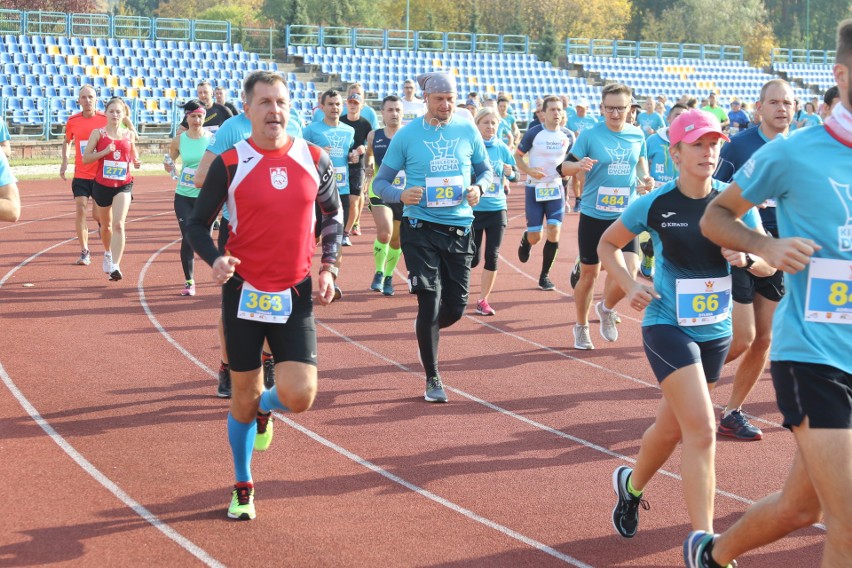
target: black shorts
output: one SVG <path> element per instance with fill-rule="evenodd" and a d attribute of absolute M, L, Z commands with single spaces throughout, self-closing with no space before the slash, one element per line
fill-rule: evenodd
<path fill-rule="evenodd" d="M 783 272 L 779 270 L 772 275 L 767 277 L 757 277 L 753 275 L 748 271 L 742 268 L 732 267 L 731 271 L 732 275 L 732 299 L 736 302 L 742 304 L 752 304 L 756 293 L 773 302 L 779 302 L 784 294 L 784 287 Z"/>
<path fill-rule="evenodd" d="M 580 259 L 581 263 L 588 265 L 597 265 L 600 261 L 597 252 L 597 248 L 602 235 L 610 225 L 614 223 L 617 219 L 607 220 L 594 218 L 581 213 L 578 225 L 578 244 Z M 626 253 L 629 252 L 639 255 L 640 251 L 638 239 L 634 238 L 626 245 L 621 250 Z"/>
<path fill-rule="evenodd" d="M 401 203 L 385 203 L 380 197 L 369 197 L 369 207 L 372 211 L 372 207 L 386 207 L 390 209 L 392 213 L 393 221 L 400 221 L 402 220 L 404 205 Z"/>
<path fill-rule="evenodd" d="M 229 225 L 228 220 L 223 217 L 220 222 L 220 226 L 217 238 L 217 243 L 220 254 L 225 254 L 226 247 L 229 237 Z"/>
<path fill-rule="evenodd" d="M 93 194 L 94 179 L 75 178 L 72 179 L 71 189 L 74 197 L 84 197 L 91 198 Z"/>
<path fill-rule="evenodd" d="M 731 336 L 709 341 L 697 342 L 678 326 L 661 324 L 642 327 L 643 344 L 646 355 L 657 380 L 661 382 L 672 373 L 682 368 L 699 363 L 702 365 L 705 377 L 707 383 L 714 383 L 719 380 L 732 340 Z"/>
<path fill-rule="evenodd" d="M 801 425 L 807 416 L 810 428 L 825 429 L 852 429 L 852 375 L 834 367 L 820 364 L 783 361 L 772 361 L 771 366 L 771 373 L 776 394 L 776 400 L 783 417 L 783 425 L 788 428 Z"/>
<path fill-rule="evenodd" d="M 357 197 L 361 195 L 364 180 L 365 170 L 360 167 L 356 168 L 349 168 L 348 176 L 349 180 L 350 195 Z"/>
<path fill-rule="evenodd" d="M 133 182 L 117 187 L 110 187 L 104 186 L 95 181 L 93 184 L 93 190 L 92 195 L 96 203 L 100 207 L 110 207 L 113 203 L 114 197 L 121 193 L 132 193 Z"/>
<path fill-rule="evenodd" d="M 474 220 L 472 226 L 473 230 L 482 230 L 493 227 L 506 227 L 508 223 L 507 211 L 506 209 L 498 211 L 474 211 Z"/>
<path fill-rule="evenodd" d="M 439 291 L 443 300 L 467 304 L 471 261 L 474 253 L 473 234 L 469 227 L 452 227 L 404 218 L 401 224 L 400 238 L 408 274 L 409 291 L 413 293 L 420 291 Z"/>
<path fill-rule="evenodd" d="M 222 288 L 222 313 L 226 346 L 230 367 L 233 371 L 242 372 L 252 371 L 261 367 L 261 354 L 265 338 L 267 340 L 275 362 L 291 361 L 300 362 L 317 366 L 317 341 L 316 328 L 313 315 L 312 279 L 308 277 L 291 289 L 292 311 L 287 323 L 281 324 L 254 321 L 237 318 L 237 314 L 242 290 L 242 279 L 232 277 Z"/>

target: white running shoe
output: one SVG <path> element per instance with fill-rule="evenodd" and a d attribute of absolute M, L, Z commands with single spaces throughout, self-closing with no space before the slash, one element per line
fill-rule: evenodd
<path fill-rule="evenodd" d="M 109 274 L 113 271 L 113 266 L 111 252 L 105 252 L 102 266 L 104 273 Z"/>
<path fill-rule="evenodd" d="M 590 338 L 589 325 L 585 325 L 575 324 L 573 329 L 574 337 L 574 348 L 582 350 L 593 350 L 594 346 Z"/>
<path fill-rule="evenodd" d="M 595 305 L 595 310 L 600 320 L 600 334 L 606 341 L 613 342 L 617 341 L 618 337 L 618 331 L 616 325 L 617 313 L 613 310 L 605 311 L 602 300 Z"/>

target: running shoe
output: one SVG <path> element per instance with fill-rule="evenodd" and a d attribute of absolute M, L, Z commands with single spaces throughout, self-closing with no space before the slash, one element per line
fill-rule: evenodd
<path fill-rule="evenodd" d="M 641 274 L 645 277 L 649 279 L 653 279 L 655 265 L 655 261 L 653 256 L 644 256 L 640 268 Z"/>
<path fill-rule="evenodd" d="M 82 250 L 79 258 L 76 262 L 77 265 L 82 265 L 87 266 L 91 264 L 90 252 L 87 250 Z"/>
<path fill-rule="evenodd" d="M 105 252 L 104 255 L 103 262 L 102 266 L 104 273 L 109 274 L 113 271 L 112 259 L 111 252 Z"/>
<path fill-rule="evenodd" d="M 618 337 L 618 331 L 616 325 L 617 314 L 614 310 L 604 311 L 603 300 L 595 304 L 595 310 L 600 320 L 600 334 L 606 341 L 613 342 L 617 341 Z"/>
<path fill-rule="evenodd" d="M 448 399 L 440 377 L 437 376 L 426 379 L 426 389 L 424 394 L 424 398 L 427 402 L 446 403 Z"/>
<path fill-rule="evenodd" d="M 555 289 L 555 286 L 549 278 L 549 275 L 541 275 L 537 286 L 542 290 L 547 291 L 551 291 Z"/>
<path fill-rule="evenodd" d="M 218 397 L 227 399 L 231 398 L 231 380 L 229 367 L 221 366 L 218 373 L 218 382 L 217 395 Z"/>
<path fill-rule="evenodd" d="M 332 302 L 334 302 L 341 299 L 343 295 L 342 291 L 339 286 L 338 287 L 335 283 L 334 288 L 334 294 L 332 300 Z"/>
<path fill-rule="evenodd" d="M 123 277 L 123 276 L 118 265 L 112 265 L 113 270 L 109 273 L 109 281 L 120 281 Z"/>
<path fill-rule="evenodd" d="M 349 233 L 344 232 L 342 240 L 342 246 L 352 246 L 352 243 L 350 238 Z"/>
<path fill-rule="evenodd" d="M 187 281 L 184 286 L 184 287 L 181 291 L 181 296 L 194 296 L 196 293 L 195 287 L 193 281 Z"/>
<path fill-rule="evenodd" d="M 688 536 L 683 545 L 683 556 L 686 568 L 708 568 L 711 564 L 710 550 L 715 539 L 716 535 L 699 530 L 691 532 Z M 726 566 L 726 568 L 736 568 L 738 562 L 734 561 Z"/>
<path fill-rule="evenodd" d="M 613 524 L 616 530 L 622 537 L 631 538 L 636 535 L 639 519 L 639 507 L 649 511 L 650 507 L 647 501 L 630 493 L 627 488 L 627 482 L 633 470 L 626 466 L 619 466 L 614 472 L 612 477 L 613 487 L 617 497 L 617 502 L 612 514 Z"/>
<path fill-rule="evenodd" d="M 593 350 L 594 346 L 590 338 L 589 326 L 585 325 L 575 324 L 573 331 L 574 335 L 574 348 L 582 350 Z"/>
<path fill-rule="evenodd" d="M 523 236 L 518 249 L 518 257 L 521 263 L 525 263 L 529 260 L 531 249 L 531 245 Z"/>
<path fill-rule="evenodd" d="M 254 444 L 254 450 L 260 452 L 266 451 L 270 447 L 273 436 L 273 418 L 271 412 L 266 414 L 258 412 L 256 420 L 257 426 L 257 431 Z"/>
<path fill-rule="evenodd" d="M 275 360 L 271 357 L 264 357 L 262 365 L 263 367 L 263 376 L 264 388 L 268 390 L 275 386 Z"/>
<path fill-rule="evenodd" d="M 357 223 L 355 224 L 354 224 L 350 233 L 351 235 L 356 236 L 361 236 L 361 232 L 360 227 L 358 223 Z"/>
<path fill-rule="evenodd" d="M 215 219 L 212 225 L 212 230 L 218 231 L 220 228 L 220 223 L 219 219 Z"/>
<path fill-rule="evenodd" d="M 394 296 L 394 290 L 392 280 L 392 275 L 386 277 L 384 277 L 383 281 L 382 290 L 382 294 L 386 296 Z"/>
<path fill-rule="evenodd" d="M 580 279 L 581 271 L 580 263 L 580 259 L 578 256 L 573 267 L 570 277 L 570 283 L 573 290 Z"/>
<path fill-rule="evenodd" d="M 752 424 L 739 408 L 734 410 L 726 417 L 723 412 L 717 432 L 721 435 L 730 437 L 742 440 L 757 441 L 762 439 L 762 431 L 757 427 Z"/>
<path fill-rule="evenodd" d="M 252 520 L 256 518 L 256 513 L 253 500 L 254 498 L 254 490 L 253 483 L 249 482 L 240 482 L 235 484 L 230 505 L 227 514 L 229 518 L 243 520 Z"/>
<path fill-rule="evenodd" d="M 495 315 L 496 311 L 490 306 L 486 299 L 481 299 L 477 302 L 476 313 L 480 315 L 487 316 Z"/>
<path fill-rule="evenodd" d="M 382 291 L 382 286 L 384 277 L 383 272 L 380 271 L 375 273 L 371 284 L 370 289 L 374 291 Z"/>

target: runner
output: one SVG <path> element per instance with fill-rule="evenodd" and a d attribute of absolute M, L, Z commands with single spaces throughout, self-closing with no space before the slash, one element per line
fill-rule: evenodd
<path fill-rule="evenodd" d="M 784 293 L 783 272 L 779 271 L 767 278 L 759 278 L 747 271 L 736 268 L 732 271 L 733 283 L 733 341 L 726 363 L 742 357 L 734 376 L 731 394 L 720 420 L 719 434 L 745 440 L 762 440 L 762 431 L 748 420 L 741 407 L 766 368 L 772 341 L 773 316 Z M 720 166 L 714 177 L 725 182 L 733 182 L 734 174 L 742 168 L 756 151 L 773 139 L 786 136 L 793 116 L 793 90 L 785 80 L 773 79 L 763 85 L 756 110 L 761 117 L 760 124 L 735 136 L 722 148 Z M 759 210 L 764 228 L 773 236 L 778 236 L 775 202 L 769 201 Z"/>
<path fill-rule="evenodd" d="M 197 99 L 202 103 L 205 108 L 206 112 L 204 127 L 208 132 L 215 134 L 218 128 L 233 115 L 229 109 L 213 100 L 213 90 L 209 82 L 205 81 L 201 81 L 197 86 Z M 176 135 L 177 137 L 188 129 L 188 124 L 185 117 L 178 127 Z"/>
<path fill-rule="evenodd" d="M 354 131 L 353 149 L 349 152 L 348 161 L 348 174 L 350 197 L 350 207 L 348 219 L 348 223 L 344 228 L 344 240 L 350 240 L 350 235 L 360 235 L 359 222 L 361 211 L 363 207 L 363 200 L 362 189 L 364 185 L 365 171 L 365 155 L 367 151 L 366 143 L 368 134 L 374 130 L 370 122 L 360 114 L 363 104 L 362 97 L 356 92 L 352 92 L 347 98 L 346 104 L 347 114 L 340 117 L 340 122 L 351 127 Z"/>
<path fill-rule="evenodd" d="M 189 100 L 182 106 L 189 129 L 185 132 L 172 140 L 169 151 L 168 160 L 164 161 L 164 169 L 171 174 L 176 171 L 175 160 L 181 159 L 182 167 L 178 176 L 174 204 L 174 208 L 182 237 L 180 255 L 185 281 L 184 287 L 181 291 L 181 296 L 194 296 L 196 292 L 194 280 L 194 253 L 186 233 L 186 226 L 196 202 L 200 189 L 195 187 L 194 180 L 196 169 L 204 153 L 212 141 L 212 135 L 203 128 L 206 110 L 199 100 Z"/>
<path fill-rule="evenodd" d="M 723 139 L 727 140 L 717 118 L 698 109 L 681 114 L 668 130 L 672 155 L 680 175 L 649 195 L 630 203 L 620 218 L 613 222 L 601 236 L 597 251 L 608 274 L 624 292 L 632 309 L 645 311 L 641 328 L 645 353 L 663 392 L 654 423 L 645 431 L 634 467 L 618 466 L 611 477 L 617 500 L 612 516 L 615 529 L 622 537 L 631 538 L 637 533 L 640 507 L 649 508 L 643 493 L 654 475 L 682 442 L 681 472 L 685 501 L 692 528 L 712 531 L 715 483 L 715 425 L 710 393 L 722 370 L 731 339 L 730 306 L 730 264 L 750 266 L 753 271 L 772 271 L 766 262 L 732 250 L 721 249 L 700 234 L 699 220 L 709 204 L 725 186 L 712 178 Z M 660 262 L 657 278 L 652 287 L 635 279 L 635 272 L 629 269 L 621 252 L 641 231 L 652 233 Z M 759 217 L 753 209 L 744 220 L 750 227 L 759 228 Z"/>
<path fill-rule="evenodd" d="M 505 96 L 500 96 L 497 100 L 497 108 L 501 121 L 500 131 L 498 135 L 503 142 L 513 151 L 521 139 L 521 135 L 515 116 L 509 113 L 511 99 Z"/>
<path fill-rule="evenodd" d="M 252 125 L 252 136 L 213 160 L 187 229 L 194 249 L 213 269 L 213 281 L 223 286 L 222 306 L 233 385 L 228 425 L 236 481 L 227 515 L 232 519 L 249 520 L 255 518 L 253 477 L 250 470 L 252 447 L 261 452 L 269 448 L 273 434 L 271 410 L 302 412 L 311 408 L 317 389 L 317 344 L 311 294 L 311 259 L 315 246 L 314 229 L 315 201 L 322 208 L 322 264 L 318 278 L 319 301 L 327 305 L 333 297 L 334 263 L 342 230 L 333 166 L 324 151 L 286 134 L 290 100 L 286 84 L 280 75 L 268 71 L 251 74 L 245 83 L 246 111 Z M 231 213 L 231 234 L 226 253 L 219 252 L 210 235 L 210 227 L 226 199 Z M 276 359 L 277 386 L 263 391 L 260 353 L 266 338 Z M 258 434 L 259 422 L 263 423 L 263 434 Z"/>
<path fill-rule="evenodd" d="M 20 216 L 20 197 L 16 179 L 12 173 L 11 168 L 7 160 L 4 152 L 0 152 L 0 221 L 9 222 L 16 222 Z"/>
<path fill-rule="evenodd" d="M 62 160 L 59 173 L 60 177 L 65 181 L 68 164 L 68 146 L 73 146 L 75 165 L 71 188 L 75 203 L 75 226 L 77 238 L 81 251 L 77 265 L 89 265 L 91 261 L 88 240 L 88 226 L 86 220 L 86 215 L 98 166 L 95 162 L 84 164 L 82 156 L 93 131 L 103 128 L 107 123 L 106 115 L 96 109 L 97 96 L 93 87 L 87 85 L 80 88 L 78 94 L 78 101 L 81 111 L 70 116 L 66 125 L 64 142 L 60 147 Z M 111 224 L 101 225 L 97 204 L 92 200 L 92 217 L 99 225 L 99 234 L 104 246 L 103 271 L 108 274 L 111 270 L 112 260 L 110 250 L 110 244 L 112 236 Z"/>
<path fill-rule="evenodd" d="M 645 111 L 639 113 L 636 118 L 637 125 L 641 128 L 646 139 L 667 125 L 661 114 L 656 112 L 656 107 L 655 100 L 651 97 L 647 97 L 645 101 Z"/>
<path fill-rule="evenodd" d="M 374 193 L 372 181 L 369 185 L 369 205 L 376 225 L 377 235 L 374 245 L 374 257 L 376 269 L 370 290 L 379 291 L 386 296 L 394 296 L 393 273 L 401 256 L 400 231 L 400 223 L 402 219 L 403 207 L 402 203 L 386 203 Z M 372 176 L 381 166 L 391 140 L 400 128 L 404 111 L 403 100 L 391 94 L 382 101 L 382 120 L 385 126 L 383 129 L 371 131 L 367 138 L 367 166 L 368 178 Z M 393 182 L 393 187 L 401 191 L 405 189 L 405 172 L 399 171 Z"/>
<path fill-rule="evenodd" d="M 7 159 L 11 157 L 11 144 L 10 140 L 11 138 L 10 133 L 8 127 L 6 123 L 5 117 L 0 117 L 0 149 Z"/>
<path fill-rule="evenodd" d="M 473 255 L 473 238 L 470 228 L 473 217 L 472 206 L 477 204 L 484 188 L 492 183 L 492 171 L 483 141 L 473 124 L 454 116 L 457 91 L 455 77 L 447 73 L 427 73 L 416 78 L 424 94 L 427 111 L 423 117 L 410 123 L 394 136 L 373 185 L 375 193 L 387 203 L 405 203 L 401 232 L 403 252 L 409 273 L 409 288 L 418 298 L 418 313 L 415 324 L 420 356 L 426 375 L 425 400 L 429 402 L 448 402 L 438 370 L 438 352 L 439 330 L 450 326 L 461 318 L 467 305 L 470 265 Z M 398 173 L 404 170 L 406 175 L 405 190 L 394 189 L 392 184 Z M 469 184 L 473 174 L 476 178 L 475 184 Z"/>
<path fill-rule="evenodd" d="M 488 108 L 482 108 L 476 116 L 475 121 L 484 142 L 493 171 L 493 180 L 485 190 L 479 202 L 473 207 L 474 253 L 471 268 L 478 266 L 484 237 L 485 241 L 483 272 L 481 277 L 480 296 L 476 306 L 476 313 L 485 316 L 495 315 L 495 310 L 489 305 L 488 298 L 493 288 L 496 279 L 499 250 L 508 221 L 506 194 L 504 190 L 504 178 L 515 182 L 519 177 L 515 160 L 509 147 L 498 138 L 497 134 L 501 119 L 499 112 Z"/>
<path fill-rule="evenodd" d="M 852 328 L 849 324 L 852 249 L 852 114 L 852 18 L 839 23 L 834 74 L 842 99 L 823 126 L 815 126 L 768 144 L 757 152 L 735 176 L 734 182 L 708 209 L 701 224 L 702 231 L 716 243 L 760 254 L 785 273 L 786 293 L 776 312 L 771 370 L 777 401 L 786 428 L 791 428 L 798 448 L 782 490 L 754 503 L 734 525 L 717 537 L 710 531 L 694 531 L 684 543 L 684 561 L 690 568 L 712 568 L 733 562 L 736 557 L 780 539 L 823 518 L 827 533 L 821 563 L 822 568 L 848 566 L 852 553 L 852 493 L 848 490 L 852 480 L 852 360 L 849 356 Z M 779 238 L 765 237 L 746 230 L 736 221 L 740 212 L 769 199 L 776 199 Z"/>
<path fill-rule="evenodd" d="M 549 278 L 549 273 L 558 252 L 560 232 L 565 210 L 565 196 L 561 176 L 556 168 L 565 160 L 575 141 L 573 133 L 559 123 L 565 118 L 560 96 L 546 96 L 542 103 L 543 123 L 527 130 L 515 152 L 517 168 L 527 176 L 525 191 L 526 230 L 522 236 L 518 250 L 518 258 L 523 264 L 529 260 L 531 248 L 541 240 L 543 228 L 545 231 L 545 241 L 538 287 L 546 291 L 554 290 L 555 286 Z"/>
<path fill-rule="evenodd" d="M 424 102 L 415 96 L 416 82 L 412 79 L 407 79 L 403 85 L 403 96 L 402 100 L 403 108 L 402 126 L 406 125 L 413 120 L 423 115 L 426 111 Z"/>
<path fill-rule="evenodd" d="M 617 219 L 637 193 L 643 194 L 653 188 L 653 179 L 648 175 L 645 138 L 640 129 L 626 123 L 631 103 L 630 88 L 618 83 L 605 86 L 602 91 L 601 111 L 605 114 L 605 121 L 583 131 L 561 168 L 562 175 L 574 175 L 579 171 L 586 171 L 578 231 L 578 241 L 581 264 L 580 275 L 574 290 L 574 296 L 577 312 L 577 322 L 574 327 L 574 348 L 579 349 L 594 349 L 589 332 L 589 312 L 592 304 L 594 287 L 601 268 L 597 253 L 598 243 L 603 232 Z M 594 306 L 601 323 L 600 333 L 606 341 L 614 342 L 618 338 L 616 305 L 624 296 L 624 292 L 608 274 L 605 284 L 603 299 Z M 637 275 L 639 262 L 639 247 L 635 240 L 624 246 L 625 263 L 633 276 Z"/>
<path fill-rule="evenodd" d="M 123 127 L 124 120 L 129 114 L 129 109 L 121 97 L 112 97 L 107 103 L 105 108 L 107 120 L 106 126 L 92 131 L 82 156 L 83 164 L 95 163 L 97 168 L 92 188 L 92 196 L 99 208 L 100 226 L 111 226 L 109 281 L 120 281 L 123 277 L 120 266 L 125 246 L 125 223 L 132 197 L 133 178 L 130 172 L 130 163 L 138 170 L 141 164 L 136 146 L 136 135 L 134 131 Z"/>
<path fill-rule="evenodd" d="M 228 100 L 227 93 L 226 89 L 221 86 L 217 86 L 214 90 L 214 99 L 216 103 L 226 108 L 231 114 L 231 116 L 236 116 L 240 113 L 234 104 Z"/>

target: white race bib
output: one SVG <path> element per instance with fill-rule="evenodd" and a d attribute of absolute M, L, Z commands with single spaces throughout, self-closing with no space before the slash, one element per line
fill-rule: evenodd
<path fill-rule="evenodd" d="M 237 317 L 244 320 L 281 324 L 286 323 L 292 311 L 292 298 L 290 289 L 278 292 L 267 292 L 259 290 L 248 283 L 243 282 Z"/>
<path fill-rule="evenodd" d="M 805 321 L 821 323 L 840 324 L 852 324 L 852 267 L 850 261 L 820 258 L 811 258 L 808 274 L 805 315 Z"/>
<path fill-rule="evenodd" d="M 400 170 L 396 175 L 392 183 L 393 188 L 401 190 L 405 190 L 406 175 L 404 170 Z"/>
<path fill-rule="evenodd" d="M 462 175 L 457 176 L 437 177 L 428 177 L 425 179 L 427 203 L 427 207 L 446 207 L 455 206 L 460 204 L 464 195 L 466 187 Z"/>
<path fill-rule="evenodd" d="M 676 300 L 678 325 L 685 327 L 713 324 L 723 321 L 729 316 L 731 299 L 732 277 L 729 275 L 721 278 L 708 278 L 676 279 Z"/>
<path fill-rule="evenodd" d="M 128 167 L 129 163 L 120 161 L 104 160 L 103 165 L 102 175 L 104 179 L 118 181 L 124 181 L 127 177 Z"/>
<path fill-rule="evenodd" d="M 193 188 L 195 187 L 194 180 L 196 169 L 184 167 L 181 171 L 181 174 L 178 183 L 182 186 Z"/>
<path fill-rule="evenodd" d="M 630 196 L 630 189 L 625 187 L 608 187 L 602 186 L 598 188 L 596 205 L 595 206 L 597 210 L 611 212 L 616 212 L 620 213 L 624 211 L 629 202 Z"/>
<path fill-rule="evenodd" d="M 534 187 L 535 191 L 535 197 L 537 202 L 557 200 L 562 197 L 562 192 L 561 194 L 562 186 L 560 180 L 552 180 L 554 181 L 536 183 Z"/>
<path fill-rule="evenodd" d="M 335 180 L 338 187 L 339 192 L 345 193 L 349 193 L 348 170 L 348 166 L 343 166 L 341 167 L 334 167 L 335 175 Z"/>

